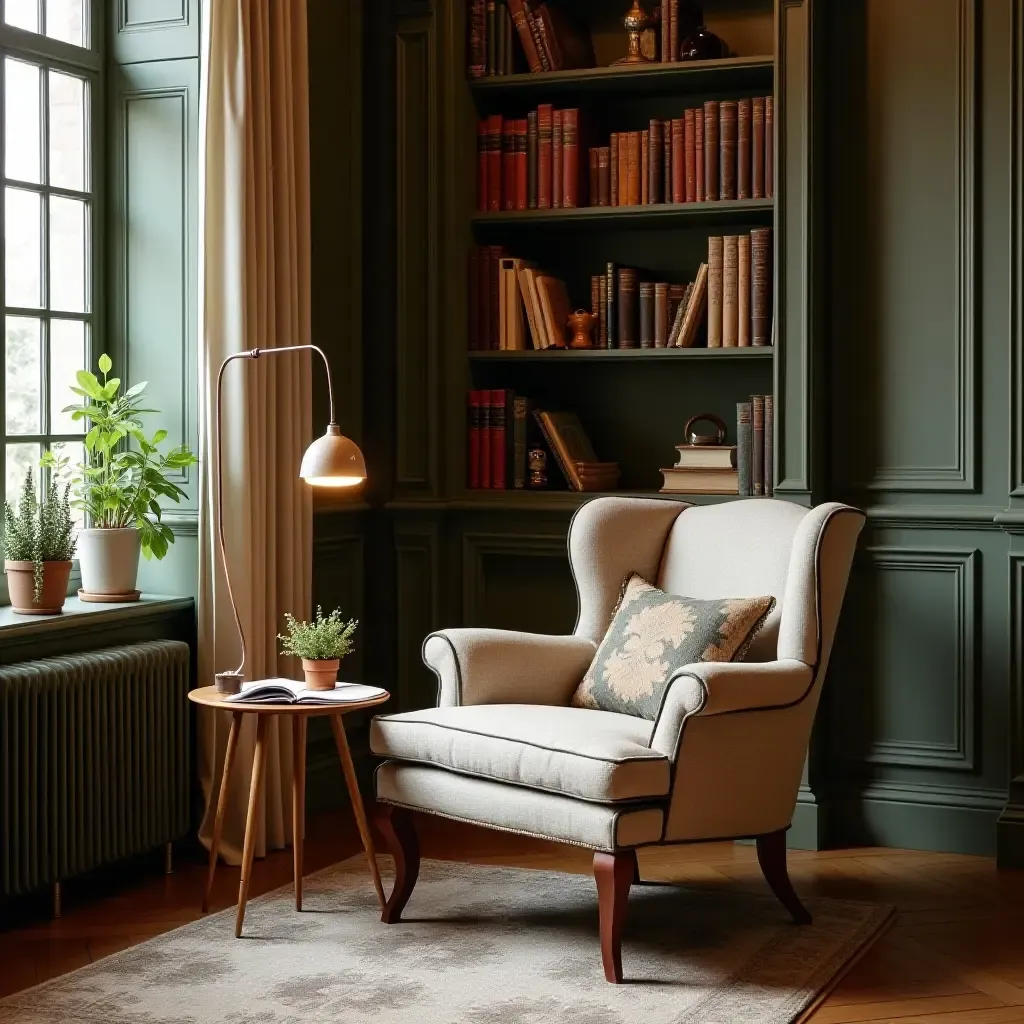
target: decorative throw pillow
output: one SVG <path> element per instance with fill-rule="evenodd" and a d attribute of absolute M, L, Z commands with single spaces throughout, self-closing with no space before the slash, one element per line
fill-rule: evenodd
<path fill-rule="evenodd" d="M 677 669 L 695 662 L 727 662 L 741 658 L 776 603 L 774 597 L 704 600 L 666 594 L 634 573 L 627 577 L 607 631 L 586 674 L 572 698 L 572 706 L 623 713 L 655 720 L 666 688 Z"/>

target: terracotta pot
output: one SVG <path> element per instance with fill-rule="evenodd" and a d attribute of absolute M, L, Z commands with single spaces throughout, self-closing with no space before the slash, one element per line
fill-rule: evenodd
<path fill-rule="evenodd" d="M 302 658 L 302 664 L 307 688 L 313 690 L 332 690 L 335 686 L 340 663 L 340 659 L 321 659 L 316 660 Z"/>
<path fill-rule="evenodd" d="M 34 601 L 34 570 L 32 561 L 14 561 L 6 560 L 4 564 L 8 580 L 9 597 L 13 611 L 19 614 L 50 615 L 60 614 L 65 602 L 72 565 L 72 561 L 43 561 L 43 583 L 39 602 Z"/>
<path fill-rule="evenodd" d="M 78 535 L 78 548 L 82 579 L 82 588 L 85 593 L 98 595 L 128 595 L 135 591 L 139 563 L 140 545 L 139 531 L 134 527 L 114 529 L 82 529 Z"/>

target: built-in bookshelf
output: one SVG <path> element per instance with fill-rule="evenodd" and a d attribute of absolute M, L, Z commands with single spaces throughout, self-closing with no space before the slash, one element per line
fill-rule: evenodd
<path fill-rule="evenodd" d="M 474 339 L 473 315 L 467 311 L 466 390 L 512 393 L 529 398 L 534 406 L 576 413 L 600 461 L 618 463 L 620 475 L 615 493 L 657 495 L 663 467 L 671 466 L 687 420 L 696 413 L 713 412 L 729 426 L 728 443 L 736 444 L 737 403 L 775 392 L 777 345 L 708 347 L 703 324 L 692 347 L 552 349 L 499 349 Z M 653 120 L 682 119 L 684 110 L 702 107 L 708 101 L 737 101 L 774 94 L 774 4 L 769 0 L 705 4 L 705 22 L 736 54 L 720 60 L 612 66 L 627 50 L 621 19 L 629 5 L 619 0 L 555 0 L 591 32 L 597 66 L 574 70 L 527 72 L 517 39 L 516 73 L 467 78 L 466 86 L 473 117 L 466 121 L 465 155 L 475 154 L 477 123 L 495 114 L 519 121 L 543 104 L 578 109 L 588 128 L 581 165 L 587 175 L 587 147 L 607 144 L 611 132 L 639 132 Z M 708 238 L 776 227 L 776 197 L 645 203 L 641 205 L 591 205 L 588 198 L 575 207 L 481 210 L 467 191 L 467 246 L 501 247 L 509 257 L 525 260 L 565 283 L 571 310 L 592 310 L 592 282 L 608 265 L 637 269 L 641 280 L 687 284 L 708 260 Z M 574 492 L 565 486 L 553 455 L 548 456 L 549 489 L 515 488 L 510 469 L 506 489 L 468 487 L 470 414 L 467 410 L 467 485 L 453 503 L 468 510 L 503 507 L 543 511 L 571 510 L 596 492 Z M 721 495 L 671 495 L 705 504 L 729 499 Z M 531 443 L 542 441 L 531 427 Z"/>

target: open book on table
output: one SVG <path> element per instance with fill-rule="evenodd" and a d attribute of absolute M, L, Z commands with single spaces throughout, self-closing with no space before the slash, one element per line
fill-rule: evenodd
<path fill-rule="evenodd" d="M 307 689 L 302 682 L 284 678 L 267 679 L 243 682 L 241 691 L 225 698 L 226 702 L 281 704 L 344 704 L 372 700 L 383 695 L 386 691 L 379 687 L 355 683 L 337 683 L 333 690 L 317 690 Z"/>

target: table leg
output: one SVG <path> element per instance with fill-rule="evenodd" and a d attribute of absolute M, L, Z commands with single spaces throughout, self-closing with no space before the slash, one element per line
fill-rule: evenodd
<path fill-rule="evenodd" d="M 328 715 L 332 727 L 357 825 L 368 860 L 379 903 L 382 910 L 387 905 L 376 859 L 372 837 L 365 813 L 354 766 L 346 736 L 341 715 Z"/>
<path fill-rule="evenodd" d="M 229 791 L 229 782 L 236 751 L 242 717 L 242 713 L 236 710 L 232 715 L 225 753 L 220 787 L 211 842 L 208 872 L 201 905 L 203 914 L 208 911 L 221 838 Z"/>
<path fill-rule="evenodd" d="M 292 715 L 293 731 L 293 818 L 292 824 L 293 836 L 294 880 L 295 906 L 297 911 L 302 911 L 302 898 L 304 847 L 305 792 L 306 788 L 306 747 L 307 719 L 303 714 Z"/>
<path fill-rule="evenodd" d="M 255 848 L 259 801 L 267 753 L 266 733 L 269 714 L 257 714 L 255 750 L 246 823 L 235 933 L 236 938 L 240 937 L 245 913 L 251 871 Z"/>

